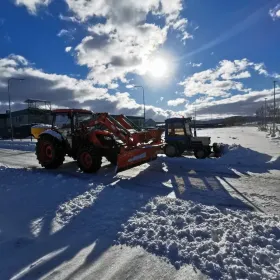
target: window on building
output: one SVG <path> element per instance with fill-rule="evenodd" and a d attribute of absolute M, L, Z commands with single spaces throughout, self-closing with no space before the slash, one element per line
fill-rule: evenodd
<path fill-rule="evenodd" d="M 23 120 L 23 116 L 18 116 L 14 118 L 13 118 L 16 124 L 17 123 L 21 123 Z"/>

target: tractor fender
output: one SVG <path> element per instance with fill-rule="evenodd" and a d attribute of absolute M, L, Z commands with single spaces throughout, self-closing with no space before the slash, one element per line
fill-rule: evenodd
<path fill-rule="evenodd" d="M 61 142 L 64 140 L 64 139 L 61 134 L 53 130 L 49 129 L 46 130 L 39 135 L 39 138 L 44 135 L 50 135 L 55 138 Z"/>

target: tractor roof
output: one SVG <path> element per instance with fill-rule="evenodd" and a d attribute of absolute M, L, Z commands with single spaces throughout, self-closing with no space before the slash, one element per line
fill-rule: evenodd
<path fill-rule="evenodd" d="M 51 111 L 54 113 L 63 113 L 61 114 L 66 113 L 66 114 L 69 113 L 79 113 L 88 114 L 92 114 L 92 111 L 84 109 L 56 109 Z"/>
<path fill-rule="evenodd" d="M 191 118 L 187 117 L 189 118 L 180 117 L 182 118 L 178 117 L 173 117 L 175 118 L 170 118 L 165 120 L 166 123 L 170 123 L 181 122 L 190 122 L 191 120 Z"/>

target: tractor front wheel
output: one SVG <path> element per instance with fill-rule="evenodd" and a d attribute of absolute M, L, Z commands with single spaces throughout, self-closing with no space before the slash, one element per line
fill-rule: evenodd
<path fill-rule="evenodd" d="M 97 149 L 93 147 L 85 147 L 80 149 L 77 155 L 77 163 L 79 167 L 83 172 L 88 173 L 93 173 L 97 172 L 100 168 L 102 163 L 102 157 Z"/>
<path fill-rule="evenodd" d="M 166 156 L 170 157 L 174 157 L 178 156 L 178 150 L 176 146 L 175 145 L 167 144 L 164 149 L 164 154 L 165 152 Z"/>
<path fill-rule="evenodd" d="M 36 146 L 36 152 L 37 158 L 42 167 L 44 167 L 47 169 L 55 169 L 62 165 L 64 161 L 65 157 L 65 151 L 63 146 L 58 140 L 53 137 L 49 135 L 42 135 L 38 140 Z"/>
<path fill-rule="evenodd" d="M 196 150 L 194 152 L 195 157 L 198 159 L 204 159 L 209 156 L 209 151 L 207 149 L 203 148 Z"/>

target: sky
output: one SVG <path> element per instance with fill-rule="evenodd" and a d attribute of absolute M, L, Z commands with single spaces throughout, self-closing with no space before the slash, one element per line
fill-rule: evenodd
<path fill-rule="evenodd" d="M 10 93 L 13 110 L 25 108 L 24 102 L 28 97 L 51 101 L 54 108 L 84 108 L 99 112 L 108 112 L 114 114 L 143 115 L 143 88 L 145 93 L 146 117 L 159 121 L 175 116 L 193 116 L 196 109 L 198 119 L 221 118 L 236 115 L 253 115 L 258 107 L 263 105 L 266 97 L 268 102 L 273 102 L 273 81 L 276 80 L 276 99 L 280 101 L 280 0 L 171 0 L 0 0 L 0 112 L 5 112 L 8 108 L 8 98 L 7 85 L 10 78 Z"/>

